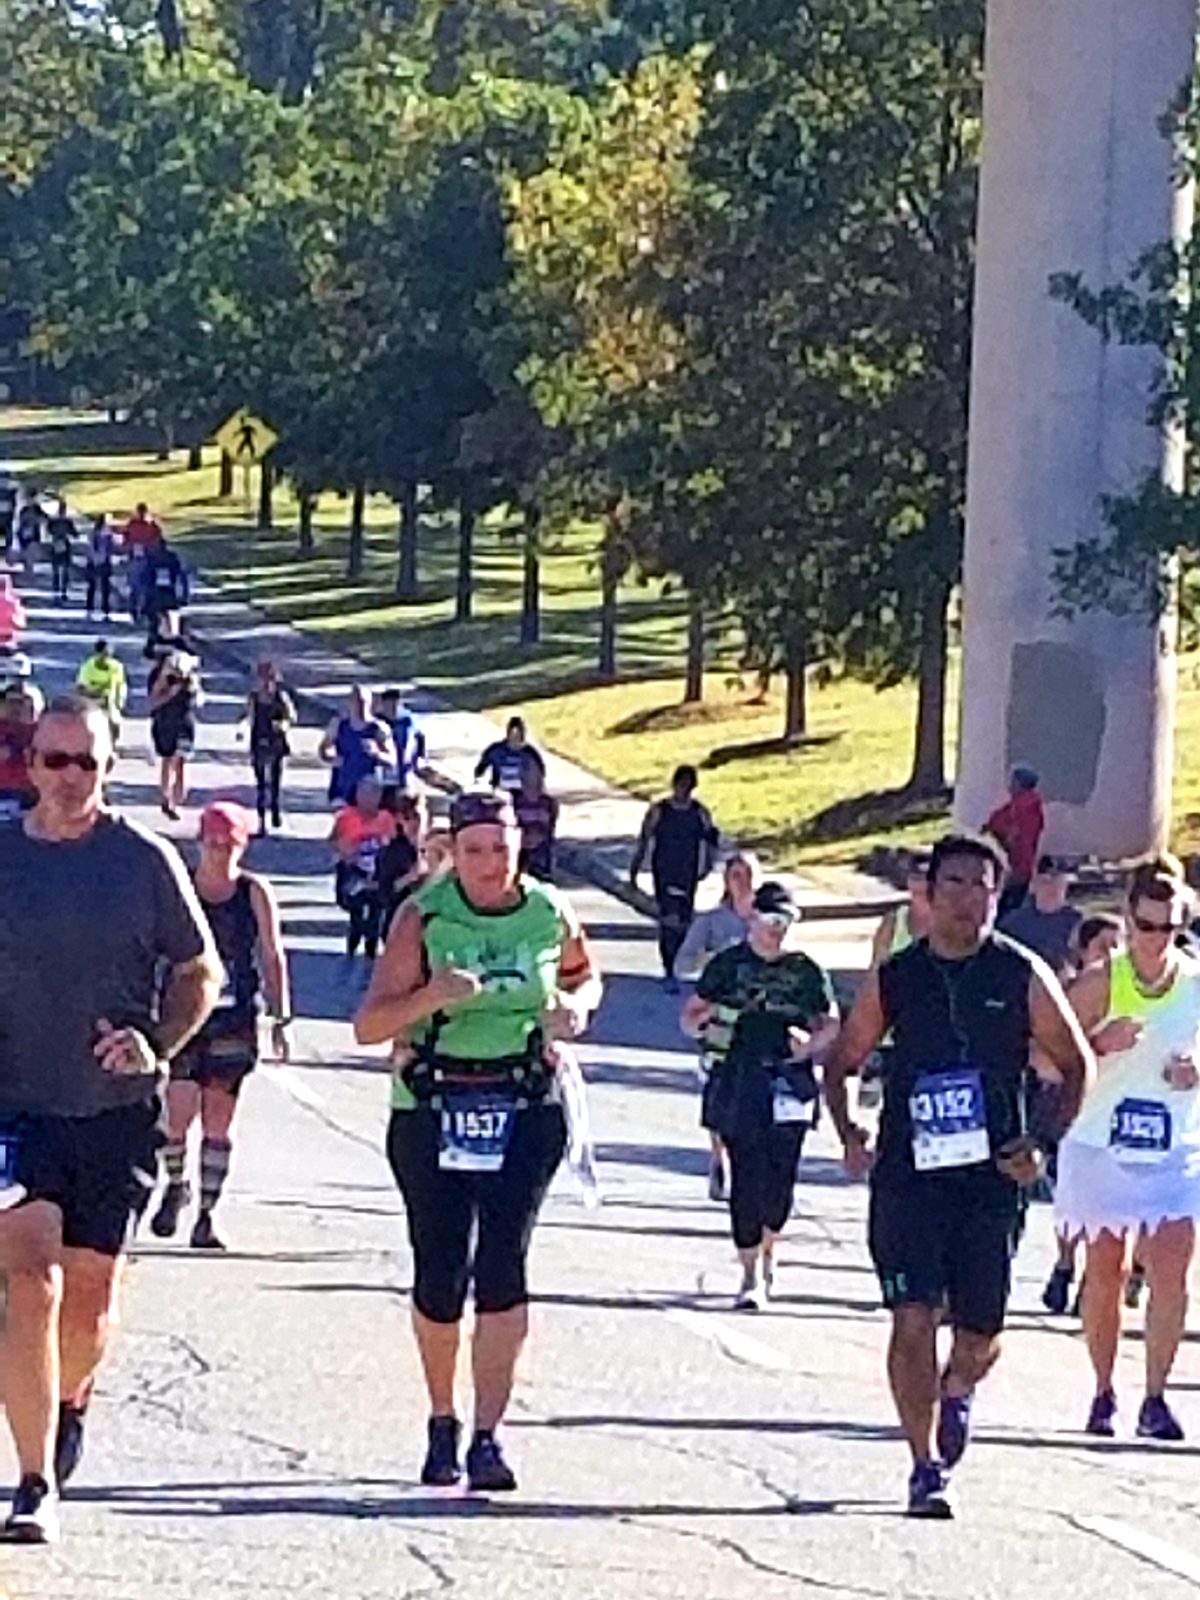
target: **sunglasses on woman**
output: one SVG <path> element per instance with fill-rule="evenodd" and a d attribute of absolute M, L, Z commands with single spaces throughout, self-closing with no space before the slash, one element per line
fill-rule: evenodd
<path fill-rule="evenodd" d="M 34 750 L 34 754 L 49 771 L 61 772 L 73 766 L 87 774 L 95 774 L 100 768 L 100 761 L 90 753 L 79 753 L 56 750 L 40 751 Z"/>

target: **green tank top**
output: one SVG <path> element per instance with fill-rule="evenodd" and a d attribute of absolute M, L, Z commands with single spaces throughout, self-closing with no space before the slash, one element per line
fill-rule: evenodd
<path fill-rule="evenodd" d="M 445 1057 L 477 1063 L 524 1055 L 542 1013 L 555 996 L 565 936 L 567 907 L 557 888 L 523 877 L 520 903 L 506 911 L 486 912 L 472 907 L 463 894 L 455 875 L 451 874 L 430 884 L 412 898 L 423 919 L 425 948 L 430 969 L 450 965 L 476 974 L 483 992 L 439 1018 L 429 1019 L 412 1030 L 411 1043 Z M 394 1079 L 393 1107 L 411 1110 L 416 1101 L 399 1075 Z"/>
<path fill-rule="evenodd" d="M 1148 995 L 1140 988 L 1132 961 L 1127 952 L 1121 951 L 1113 954 L 1110 963 L 1110 995 L 1107 1019 L 1126 1017 L 1145 1019 L 1157 1011 L 1175 1003 L 1179 977 L 1160 995 Z"/>

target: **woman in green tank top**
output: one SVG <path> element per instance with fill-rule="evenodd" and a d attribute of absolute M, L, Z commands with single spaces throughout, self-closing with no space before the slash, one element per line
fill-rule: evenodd
<path fill-rule="evenodd" d="M 555 887 L 519 875 L 520 831 L 510 796 L 488 791 L 461 794 L 452 805 L 453 869 L 412 896 L 399 910 L 354 1026 L 360 1044 L 393 1044 L 397 1065 L 387 1149 L 390 1163 L 404 1200 L 414 1261 L 413 1318 L 430 1400 L 428 1446 L 421 1482 L 446 1487 L 462 1477 L 454 1396 L 462 1317 L 469 1283 L 474 1285 L 475 1426 L 465 1465 L 471 1488 L 493 1492 L 516 1487 L 496 1437 L 528 1328 L 526 1254 L 538 1211 L 564 1152 L 567 1127 L 554 1073 L 559 1041 L 578 1037 L 599 1001 L 602 988 L 591 951 L 570 902 Z"/>

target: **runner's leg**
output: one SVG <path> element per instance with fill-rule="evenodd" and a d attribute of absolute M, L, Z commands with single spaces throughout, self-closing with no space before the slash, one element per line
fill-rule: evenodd
<path fill-rule="evenodd" d="M 1082 1299 L 1083 1324 L 1089 1352 L 1095 1375 L 1097 1395 L 1112 1392 L 1121 1321 L 1121 1299 L 1125 1276 L 1126 1243 L 1124 1237 L 1117 1237 L 1105 1230 L 1094 1239 L 1088 1239 Z"/>
<path fill-rule="evenodd" d="M 895 1307 L 887 1360 L 888 1377 L 898 1416 L 915 1464 L 929 1463 L 934 1457 L 933 1440 L 939 1393 L 939 1379 L 936 1340 L 939 1313 L 929 1305 L 903 1304 Z"/>
<path fill-rule="evenodd" d="M 202 1136 L 200 1174 L 200 1215 L 211 1216 L 219 1200 L 228 1176 L 232 1149 L 231 1130 L 237 1106 L 237 1100 L 229 1085 L 210 1080 L 201 1088 L 201 1114 Z"/>
<path fill-rule="evenodd" d="M 0 1221 L 0 1256 L 7 1274 L 7 1305 L 2 1370 L 5 1403 L 21 1474 L 35 1473 L 52 1482 L 52 1463 L 60 1393 L 59 1318 L 62 1299 L 62 1219 L 58 1208 L 45 1201 L 36 1201 L 5 1214 Z"/>
<path fill-rule="evenodd" d="M 1145 1328 L 1146 1392 L 1149 1397 L 1162 1397 L 1184 1332 L 1188 1300 L 1188 1276 L 1195 1249 L 1195 1226 L 1191 1218 L 1164 1222 L 1153 1234 L 1141 1236 L 1138 1253 L 1145 1267 L 1149 1289 Z"/>
<path fill-rule="evenodd" d="M 85 1396 L 106 1350 L 111 1329 L 116 1321 L 116 1294 L 121 1268 L 121 1258 L 85 1249 L 69 1248 L 64 1251 L 63 1292 L 60 1325 L 61 1371 L 60 1382 L 61 1398 L 76 1404 Z"/>

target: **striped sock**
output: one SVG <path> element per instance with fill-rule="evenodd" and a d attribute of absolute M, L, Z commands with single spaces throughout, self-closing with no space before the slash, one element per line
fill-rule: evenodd
<path fill-rule="evenodd" d="M 230 1140 L 205 1137 L 202 1141 L 200 1163 L 200 1214 L 210 1214 L 215 1208 L 227 1178 L 231 1159 L 232 1144 Z"/>
<path fill-rule="evenodd" d="M 183 1187 L 185 1179 L 187 1148 L 186 1140 L 180 1141 L 168 1141 L 163 1148 L 163 1161 L 169 1185 L 175 1187 Z"/>

